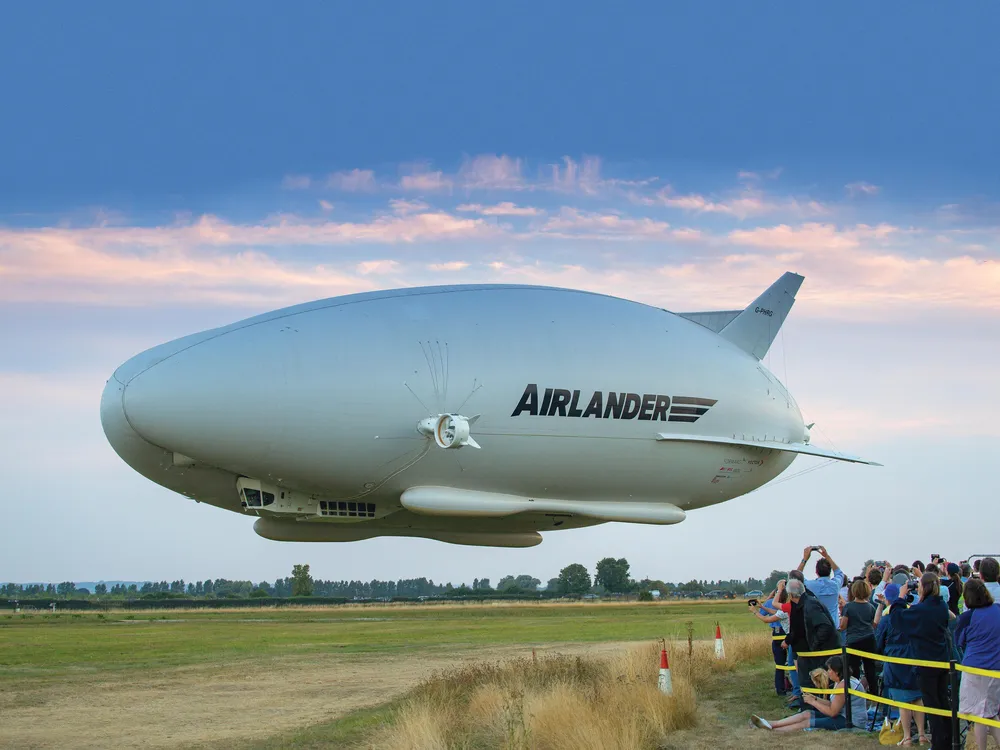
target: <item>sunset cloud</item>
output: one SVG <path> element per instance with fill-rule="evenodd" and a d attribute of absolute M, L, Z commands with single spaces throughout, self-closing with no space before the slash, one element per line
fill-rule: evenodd
<path fill-rule="evenodd" d="M 467 212 L 476 213 L 487 216 L 537 216 L 543 214 L 543 210 L 535 207 L 517 206 L 512 202 L 506 201 L 495 205 L 487 206 L 480 204 L 462 204 L 457 206 L 456 210 L 460 212 Z"/>
<path fill-rule="evenodd" d="M 352 169 L 354 170 L 337 172 L 330 175 L 327 180 L 327 187 L 344 192 L 352 193 L 361 192 L 371 192 L 376 189 L 377 184 L 374 172 L 370 170 Z"/>

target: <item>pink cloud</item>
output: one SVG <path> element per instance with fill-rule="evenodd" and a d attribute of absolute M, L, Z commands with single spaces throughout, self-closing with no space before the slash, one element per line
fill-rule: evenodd
<path fill-rule="evenodd" d="M 862 181 L 847 184 L 845 188 L 849 196 L 853 198 L 863 195 L 874 195 L 881 191 L 878 186 Z"/>
<path fill-rule="evenodd" d="M 792 198 L 776 199 L 767 197 L 759 191 L 748 189 L 731 198 L 714 200 L 700 194 L 676 194 L 668 187 L 659 191 L 652 197 L 632 194 L 632 200 L 645 205 L 661 205 L 693 213 L 721 214 L 743 219 L 754 216 L 778 213 L 785 213 L 794 216 L 820 215 L 828 213 L 828 209 L 817 201 L 802 201 Z"/>
<path fill-rule="evenodd" d="M 309 175 L 286 175 L 282 182 L 282 188 L 290 190 L 299 190 L 308 189 L 311 185 L 312 181 Z"/>
<path fill-rule="evenodd" d="M 452 179 L 440 171 L 422 171 L 402 176 L 399 185 L 402 190 L 428 193 L 433 192 L 451 191 L 453 184 Z"/>
<path fill-rule="evenodd" d="M 784 224 L 772 227 L 763 227 L 747 230 L 736 230 L 729 233 L 728 240 L 736 244 L 775 249 L 794 250 L 808 252 L 857 248 L 864 240 L 883 240 L 902 230 L 887 224 L 875 226 L 859 225 L 847 230 L 842 230 L 831 224 L 808 223 L 794 227 Z"/>
<path fill-rule="evenodd" d="M 582 192 L 588 194 L 596 193 L 601 183 L 601 161 L 599 157 L 585 157 L 579 164 L 569 157 L 564 157 L 562 165 L 551 165 L 551 184 L 554 189 L 565 192 Z"/>
<path fill-rule="evenodd" d="M 458 178 L 463 186 L 470 189 L 518 189 L 526 185 L 522 176 L 522 163 L 520 159 L 511 158 L 506 155 L 497 156 L 490 154 L 484 154 L 466 160 L 459 171 Z"/>
<path fill-rule="evenodd" d="M 469 267 L 469 263 L 462 261 L 451 261 L 442 263 L 432 264 L 427 267 L 431 270 L 436 271 L 453 272 L 463 270 Z"/>
<path fill-rule="evenodd" d="M 327 187 L 344 192 L 373 192 L 377 186 L 374 172 L 370 170 L 352 169 L 354 170 L 337 172 L 330 175 L 327 181 Z"/>
<path fill-rule="evenodd" d="M 479 204 L 462 204 L 456 207 L 456 211 L 463 212 L 476 213 L 487 216 L 537 216 L 543 214 L 543 210 L 537 208 L 531 207 L 518 206 L 511 202 L 502 202 L 498 204 L 490 206 L 486 206 Z"/>
<path fill-rule="evenodd" d="M 400 199 L 394 199 L 390 201 L 390 207 L 395 214 L 402 215 L 425 211 L 431 207 L 424 201 L 411 201 Z"/>

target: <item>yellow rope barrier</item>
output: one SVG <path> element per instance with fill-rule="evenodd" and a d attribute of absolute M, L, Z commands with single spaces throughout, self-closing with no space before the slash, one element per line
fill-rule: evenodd
<path fill-rule="evenodd" d="M 847 647 L 848 654 L 881 662 L 938 669 L 951 669 L 948 663 L 888 656 L 866 652 Z M 875 702 L 922 713 L 936 715 L 950 718 L 953 714 L 948 710 L 901 702 L 850 688 L 848 693 Z M 1000 680 L 1000 672 L 956 664 L 956 670 L 963 672 L 992 678 Z M 967 714 L 959 713 L 958 718 L 966 721 L 1000 728 L 1000 721 Z M 841 649 L 798 653 L 797 656 L 816 658 L 842 654 Z M 803 687 L 801 692 L 815 694 L 830 694 L 842 692 L 840 690 L 825 690 Z M 775 669 L 783 671 L 795 671 L 797 667 L 784 665 L 775 665 Z M 784 640 L 786 636 L 772 636 L 772 640 L 777 641 Z"/>

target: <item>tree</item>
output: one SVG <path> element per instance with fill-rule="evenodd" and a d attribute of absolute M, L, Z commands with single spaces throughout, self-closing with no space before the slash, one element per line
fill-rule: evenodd
<path fill-rule="evenodd" d="M 313 591 L 313 580 L 310 574 L 310 566 L 306 564 L 304 565 L 294 565 L 292 573 L 292 596 L 311 596 Z"/>
<path fill-rule="evenodd" d="M 599 561 L 596 568 L 595 583 L 602 586 L 611 593 L 624 593 L 628 591 L 630 586 L 629 575 L 629 564 L 625 558 L 616 559 L 608 557 Z"/>
<path fill-rule="evenodd" d="M 776 570 L 772 570 L 772 572 L 764 582 L 764 585 L 760 588 L 766 594 L 776 588 L 778 580 L 783 580 L 787 578 L 787 572 Z M 745 592 L 737 592 L 739 593 L 746 593 Z"/>
<path fill-rule="evenodd" d="M 591 587 L 591 578 L 589 573 L 583 564 L 575 563 L 569 565 L 561 570 L 558 579 L 558 591 L 563 594 L 576 594 L 581 595 L 587 593 Z"/>
<path fill-rule="evenodd" d="M 102 596 L 107 594 L 108 590 L 106 583 L 96 583 L 94 593 Z"/>
<path fill-rule="evenodd" d="M 61 596 L 66 596 L 68 597 L 72 595 L 76 592 L 76 585 L 72 582 L 62 582 L 57 585 L 56 589 L 56 593 Z"/>
<path fill-rule="evenodd" d="M 515 580 L 517 587 L 526 591 L 536 591 L 541 582 L 540 580 L 529 575 L 518 575 Z"/>

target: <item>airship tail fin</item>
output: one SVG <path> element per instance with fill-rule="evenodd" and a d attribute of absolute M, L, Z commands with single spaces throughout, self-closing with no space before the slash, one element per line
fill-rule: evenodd
<path fill-rule="evenodd" d="M 760 360 L 765 356 L 791 308 L 804 277 L 795 273 L 787 272 L 774 283 L 720 331 L 719 335 Z"/>

